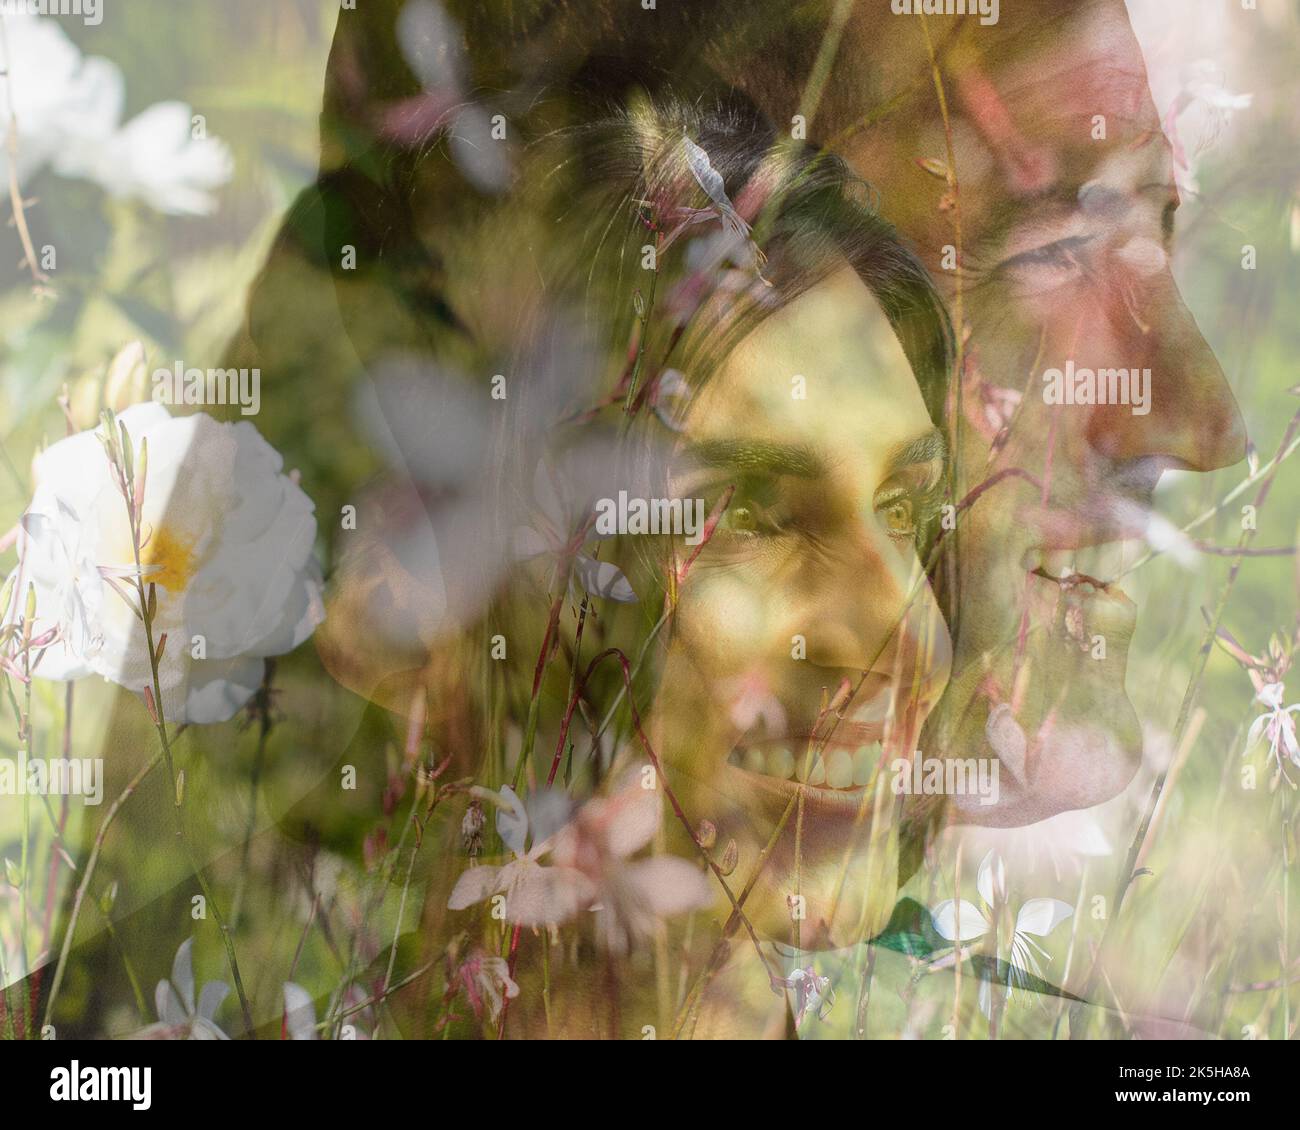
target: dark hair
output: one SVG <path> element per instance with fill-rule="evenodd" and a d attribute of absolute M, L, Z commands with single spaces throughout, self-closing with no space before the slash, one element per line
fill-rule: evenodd
<path fill-rule="evenodd" d="M 668 201 L 680 205 L 683 190 L 709 205 L 706 192 L 689 174 L 682 152 L 683 140 L 699 149 L 720 178 L 728 201 L 749 202 L 754 245 L 765 258 L 759 286 L 718 307 L 693 336 L 704 348 L 694 350 L 691 379 L 706 380 L 709 372 L 763 317 L 799 297 L 839 266 L 850 264 L 881 305 L 909 361 L 933 421 L 941 426 L 953 359 L 952 333 L 947 313 L 923 265 L 876 210 L 872 190 L 839 157 L 778 134 L 747 101 L 734 94 L 706 108 L 670 99 L 631 98 L 627 106 L 598 122 L 569 131 L 571 170 L 580 189 L 567 201 L 569 214 L 586 227 L 581 261 L 572 267 L 614 288 L 631 312 L 628 263 L 648 240 L 653 227 L 662 237 L 665 221 L 654 212 Z M 615 268 L 603 271 L 591 261 L 613 242 Z M 660 264 L 670 279 L 684 269 L 678 264 Z"/>

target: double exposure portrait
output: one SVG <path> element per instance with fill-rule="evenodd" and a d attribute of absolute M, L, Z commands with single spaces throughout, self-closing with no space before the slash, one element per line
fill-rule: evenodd
<path fill-rule="evenodd" d="M 592 1040 L 1275 1041 L 1296 1036 L 1300 974 L 1297 869 L 1300 381 L 1291 298 L 1300 284 L 1299 9 L 1288 0 L 236 0 L 24 2 L 0 4 L 0 117 L 7 248 L 0 382 L 0 682 L 0 1033 L 6 1041 Z M 47 1097 L 153 1102 L 78 1064 L 63 1049 Z"/>

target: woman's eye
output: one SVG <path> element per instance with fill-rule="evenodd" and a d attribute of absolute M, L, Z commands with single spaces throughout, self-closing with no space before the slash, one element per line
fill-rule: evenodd
<path fill-rule="evenodd" d="M 899 497 L 885 504 L 879 511 L 882 521 L 891 537 L 906 538 L 916 535 L 916 525 L 914 503 L 909 497 Z"/>
<path fill-rule="evenodd" d="M 720 524 L 723 529 L 734 533 L 757 536 L 779 533 L 782 525 L 774 519 L 770 511 L 749 500 L 740 500 L 731 504 L 725 512 Z"/>
<path fill-rule="evenodd" d="M 730 529 L 740 532 L 752 532 L 758 528 L 758 518 L 752 507 L 740 505 L 728 510 L 726 524 Z"/>

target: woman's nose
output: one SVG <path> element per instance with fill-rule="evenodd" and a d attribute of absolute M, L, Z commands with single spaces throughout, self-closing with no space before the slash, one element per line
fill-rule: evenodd
<path fill-rule="evenodd" d="M 805 609 L 809 620 L 807 659 L 816 666 L 874 672 L 910 683 L 937 683 L 941 689 L 951 662 L 951 641 L 928 581 L 914 553 L 902 553 L 884 534 L 859 530 L 835 561 Z"/>
<path fill-rule="evenodd" d="M 1149 412 L 1135 412 L 1130 404 L 1111 404 L 1095 408 L 1089 415 L 1086 435 L 1091 448 L 1117 464 L 1149 456 L 1163 456 L 1186 469 L 1204 472 L 1231 465 L 1244 458 L 1246 435 L 1243 419 L 1220 365 L 1183 300 L 1168 268 L 1130 289 L 1118 281 L 1115 286 L 1126 293 L 1111 295 L 1108 312 L 1118 345 L 1114 366 L 1149 371 Z"/>

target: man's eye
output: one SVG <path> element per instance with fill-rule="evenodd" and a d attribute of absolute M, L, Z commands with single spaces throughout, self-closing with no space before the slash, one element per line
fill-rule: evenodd
<path fill-rule="evenodd" d="M 1091 235 L 1070 235 L 1070 237 L 1022 252 L 1002 261 L 1001 269 L 1046 268 L 1056 270 L 1083 270 L 1083 264 L 1079 257 L 1085 246 L 1093 241 Z"/>
<path fill-rule="evenodd" d="M 1082 272 L 1084 268 L 1082 251 L 1091 240 L 1092 236 L 1072 236 L 1011 256 L 999 265 L 998 271 L 1010 273 L 1029 279 L 1037 278 L 1049 283 L 1061 283 Z"/>

